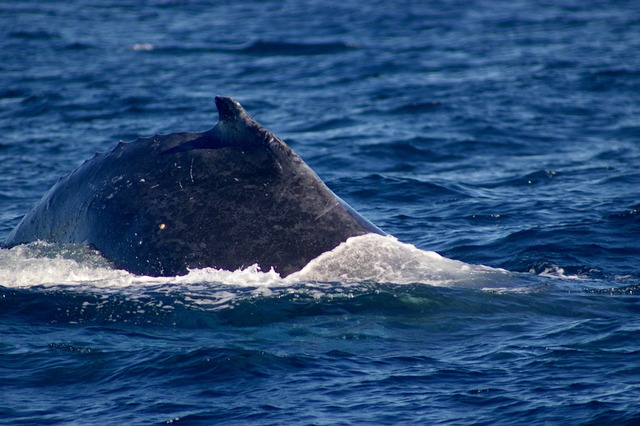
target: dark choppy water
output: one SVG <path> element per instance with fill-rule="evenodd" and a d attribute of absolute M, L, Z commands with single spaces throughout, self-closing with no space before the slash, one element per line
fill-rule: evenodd
<path fill-rule="evenodd" d="M 32 246 L 0 251 L 0 423 L 13 424 L 525 424 L 635 424 L 640 421 L 640 267 L 640 4 L 635 1 L 484 1 L 380 2 L 170 1 L 125 2 L 107 1 L 2 2 L 0 13 L 0 240 L 60 176 L 97 152 L 142 135 L 209 128 L 217 121 L 213 95 L 234 95 L 256 119 L 287 141 L 342 198 L 406 245 L 390 239 L 360 241 L 350 250 L 336 252 L 289 280 L 256 271 L 194 271 L 185 278 L 153 279 L 112 270 L 101 258 L 79 247 Z"/>

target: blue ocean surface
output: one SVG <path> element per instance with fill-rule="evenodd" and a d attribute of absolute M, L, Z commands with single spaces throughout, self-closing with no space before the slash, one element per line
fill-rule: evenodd
<path fill-rule="evenodd" d="M 179 277 L 143 277 L 115 269 L 98 253 L 84 246 L 43 243 L 0 249 L 0 424 L 207 424 L 305 425 L 396 424 L 507 425 L 517 424 L 632 425 L 640 422 L 640 3 L 633 0 L 401 1 L 116 1 L 110 0 L 10 1 L 0 3 L 0 242 L 56 181 L 96 153 L 111 150 L 118 141 L 164 133 L 207 130 L 217 123 L 214 95 L 234 96 L 261 123 L 287 142 L 339 196 L 391 236 L 354 238 L 287 278 L 252 267 L 237 271 L 201 269 Z"/>

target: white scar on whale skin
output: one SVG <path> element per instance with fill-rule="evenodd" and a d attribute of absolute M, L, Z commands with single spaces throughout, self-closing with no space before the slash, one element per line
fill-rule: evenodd
<path fill-rule="evenodd" d="M 340 204 L 341 203 L 337 202 L 335 204 L 331 206 L 314 218 L 314 222 L 318 220 L 322 217 L 329 213 L 332 210 Z"/>

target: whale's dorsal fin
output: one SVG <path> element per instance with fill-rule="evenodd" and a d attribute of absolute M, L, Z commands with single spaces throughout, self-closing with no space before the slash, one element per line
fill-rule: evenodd
<path fill-rule="evenodd" d="M 239 102 L 230 97 L 216 96 L 215 101 L 218 110 L 219 120 L 215 127 L 201 134 L 200 137 L 165 151 L 164 154 L 168 154 L 187 151 L 194 149 L 215 149 L 227 147 L 236 147 L 247 148 L 264 146 L 276 137 L 252 118 L 244 109 Z"/>
<path fill-rule="evenodd" d="M 224 122 L 226 124 L 231 124 L 239 122 L 255 122 L 244 109 L 238 101 L 230 97 L 216 96 L 215 101 L 218 112 L 220 122 Z"/>
<path fill-rule="evenodd" d="M 219 118 L 219 122 L 211 131 L 223 146 L 239 146 L 248 147 L 262 145 L 269 140 L 270 132 L 254 120 L 244 109 L 239 102 L 230 97 L 216 96 L 215 101 L 218 110 Z"/>

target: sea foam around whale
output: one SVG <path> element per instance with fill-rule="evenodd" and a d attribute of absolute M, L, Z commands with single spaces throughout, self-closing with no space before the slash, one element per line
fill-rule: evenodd
<path fill-rule="evenodd" d="M 3 284 L 8 287 L 21 288 L 39 286 L 75 286 L 101 288 L 119 288 L 133 286 L 149 286 L 173 284 L 215 283 L 235 286 L 268 287 L 293 285 L 303 282 L 382 283 L 403 284 L 420 283 L 438 286 L 453 286 L 457 285 L 479 287 L 500 284 L 511 275 L 506 271 L 479 265 L 473 265 L 443 257 L 435 252 L 422 250 L 410 244 L 400 242 L 395 237 L 370 234 L 351 238 L 334 249 L 314 259 L 300 271 L 282 279 L 276 271 L 261 271 L 255 264 L 235 271 L 220 270 L 213 268 L 193 269 L 186 276 L 166 277 L 153 277 L 139 276 L 114 268 L 97 252 L 80 245 L 58 245 L 40 242 L 0 251 L 0 275 L 5 277 Z"/>

